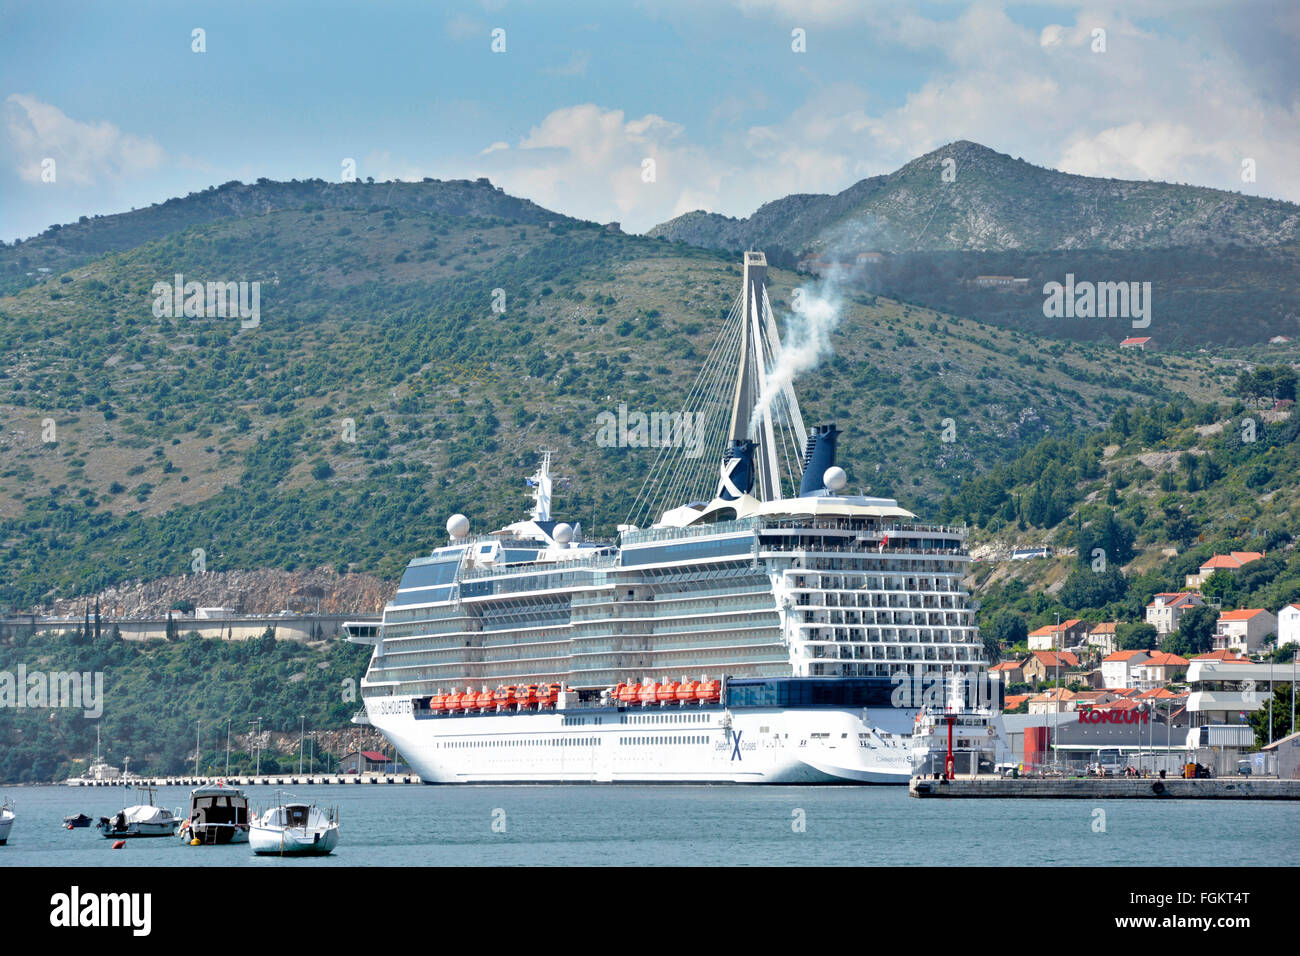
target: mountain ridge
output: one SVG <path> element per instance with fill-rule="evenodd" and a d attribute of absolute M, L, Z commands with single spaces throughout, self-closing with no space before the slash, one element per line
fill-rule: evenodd
<path fill-rule="evenodd" d="M 794 194 L 764 203 L 749 217 L 737 218 L 696 210 L 650 228 L 646 235 L 726 251 L 760 248 L 784 250 L 789 255 L 838 252 L 985 251 L 1103 248 L 1132 249 L 1201 245 L 1275 245 L 1300 239 L 1300 206 L 1285 201 L 1196 186 L 1157 182 L 1088 177 L 1037 166 L 967 140 L 959 140 L 912 160 L 893 172 L 863 179 L 834 194 Z"/>

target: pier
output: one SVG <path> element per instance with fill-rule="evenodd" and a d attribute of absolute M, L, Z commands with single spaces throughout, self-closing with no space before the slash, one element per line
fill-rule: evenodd
<path fill-rule="evenodd" d="M 1193 799 L 1237 800 L 1300 800 L 1300 780 L 1240 776 L 1196 779 L 1145 777 L 1120 777 L 1110 778 L 1024 777 L 1014 778 L 986 774 L 974 776 L 961 776 L 948 780 L 914 776 L 909 783 L 909 796 L 920 798 L 1027 798 L 1050 799 Z"/>
<path fill-rule="evenodd" d="M 422 784 L 421 778 L 413 773 L 311 774 L 297 774 L 254 775 L 221 777 L 184 775 L 156 777 L 137 777 L 100 780 L 75 778 L 65 781 L 65 785 L 77 787 L 118 787 L 129 786 L 166 787 L 176 786 L 187 787 L 215 786 L 219 784 L 232 787 L 256 786 L 355 785 L 387 785 Z"/>

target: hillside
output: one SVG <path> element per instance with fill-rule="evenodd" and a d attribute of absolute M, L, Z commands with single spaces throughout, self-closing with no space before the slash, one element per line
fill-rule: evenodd
<path fill-rule="evenodd" d="M 740 219 L 692 211 L 653 228 L 648 234 L 703 247 L 734 251 L 750 248 L 781 249 L 789 253 L 1106 249 L 1128 250 L 1235 244 L 1256 247 L 1300 240 L 1300 207 L 1287 202 L 1186 185 L 1091 178 L 1038 167 L 975 143 L 958 141 L 915 159 L 891 174 L 867 178 L 834 195 L 796 194 L 763 204 L 751 217 Z M 944 161 L 954 161 L 952 182 L 943 182 Z"/>
<path fill-rule="evenodd" d="M 200 547 L 209 570 L 330 567 L 393 578 L 407 559 L 441 541 L 446 515 L 463 510 L 479 530 L 514 518 L 528 507 L 524 482 L 543 446 L 557 450 L 557 512 L 582 520 L 588 534 L 610 535 L 626 514 L 655 449 L 598 448 L 596 415 L 624 403 L 643 411 L 677 411 L 740 284 L 734 257 L 557 219 L 544 225 L 384 207 L 329 208 L 313 201 L 299 207 L 215 222 L 96 258 L 0 302 L 0 604 L 22 607 L 99 590 L 121 581 L 187 573 Z M 1222 356 L 1145 355 L 1096 345 L 1055 343 L 855 292 L 832 339 L 837 355 L 798 382 L 807 421 L 837 421 L 852 486 L 892 496 L 924 514 L 948 492 L 1045 436 L 1108 420 L 1115 410 L 1190 395 L 1202 401 L 1222 393 L 1237 367 Z M 262 281 L 261 324 L 244 330 L 237 319 L 154 317 L 152 287 L 180 272 L 190 279 Z M 770 291 L 783 322 L 798 275 L 776 269 Z M 953 418 L 956 441 L 942 441 L 944 418 Z M 54 419 L 57 441 L 46 441 L 46 419 Z"/>
<path fill-rule="evenodd" d="M 78 222 L 53 226 L 34 238 L 6 245 L 0 242 L 0 296 L 37 283 L 50 274 L 58 274 L 105 253 L 124 251 L 199 225 L 313 205 L 325 209 L 353 209 L 373 206 L 406 212 L 459 217 L 499 218 L 532 225 L 571 221 L 568 217 L 544 209 L 527 200 L 510 196 L 484 180 L 401 182 L 327 182 L 320 179 L 284 182 L 261 179 L 253 184 L 232 182 L 125 213 L 81 218 Z"/>

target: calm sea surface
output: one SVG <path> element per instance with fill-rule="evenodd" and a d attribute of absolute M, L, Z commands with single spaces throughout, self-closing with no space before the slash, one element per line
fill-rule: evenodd
<path fill-rule="evenodd" d="M 297 798 L 341 810 L 341 841 L 333 857 L 310 859 L 255 857 L 247 847 L 190 847 L 173 838 L 133 839 L 117 852 L 95 829 L 61 830 L 62 816 L 83 812 L 97 819 L 137 801 L 134 792 L 116 788 L 27 787 L 5 789 L 18 815 L 8 846 L 0 847 L 0 866 L 277 866 L 654 865 L 1300 865 L 1300 803 L 1197 801 L 930 800 L 909 799 L 905 788 L 685 787 L 586 786 L 450 787 L 348 785 L 299 787 Z M 159 789 L 157 803 L 186 813 L 187 788 Z M 244 789 L 259 809 L 275 803 L 275 788 L 252 787 Z M 1106 832 L 1094 831 L 1101 809 Z"/>

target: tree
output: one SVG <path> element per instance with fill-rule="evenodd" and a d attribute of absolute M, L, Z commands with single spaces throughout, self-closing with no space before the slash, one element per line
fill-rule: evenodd
<path fill-rule="evenodd" d="M 1221 604 L 1230 605 L 1236 602 L 1238 590 L 1237 582 L 1233 574 L 1221 569 L 1213 572 L 1201 585 L 1200 593 L 1208 600 L 1218 600 Z"/>
<path fill-rule="evenodd" d="M 1291 683 L 1275 684 L 1272 699 L 1272 741 L 1277 741 L 1293 732 L 1291 725 Z M 1255 731 L 1257 746 L 1262 747 L 1270 743 L 1269 720 L 1270 712 L 1269 699 L 1266 692 L 1262 695 L 1263 699 L 1262 707 L 1248 715 L 1248 722 Z"/>
<path fill-rule="evenodd" d="M 1117 629 L 1117 649 L 1122 650 L 1149 650 L 1155 647 L 1158 634 L 1157 629 L 1151 624 L 1144 622 L 1137 623 L 1122 623 Z"/>
<path fill-rule="evenodd" d="M 1112 602 L 1122 600 L 1127 590 L 1127 582 L 1117 565 L 1111 564 L 1104 571 L 1096 572 L 1084 567 L 1076 567 L 1068 576 L 1060 592 L 1060 600 L 1069 607 L 1077 609 L 1091 608 L 1098 609 Z"/>
<path fill-rule="evenodd" d="M 1208 652 L 1212 647 L 1217 624 L 1218 610 L 1208 605 L 1199 605 L 1191 608 L 1181 616 L 1178 632 L 1191 655 Z"/>
<path fill-rule="evenodd" d="M 1022 616 L 1009 609 L 1002 609 L 994 616 L 990 629 L 992 635 L 998 644 L 1010 647 L 1023 642 L 1027 639 L 1028 628 Z"/>
<path fill-rule="evenodd" d="M 172 612 L 169 609 L 166 625 L 165 637 L 168 642 L 174 642 L 177 636 L 176 627 Z"/>

